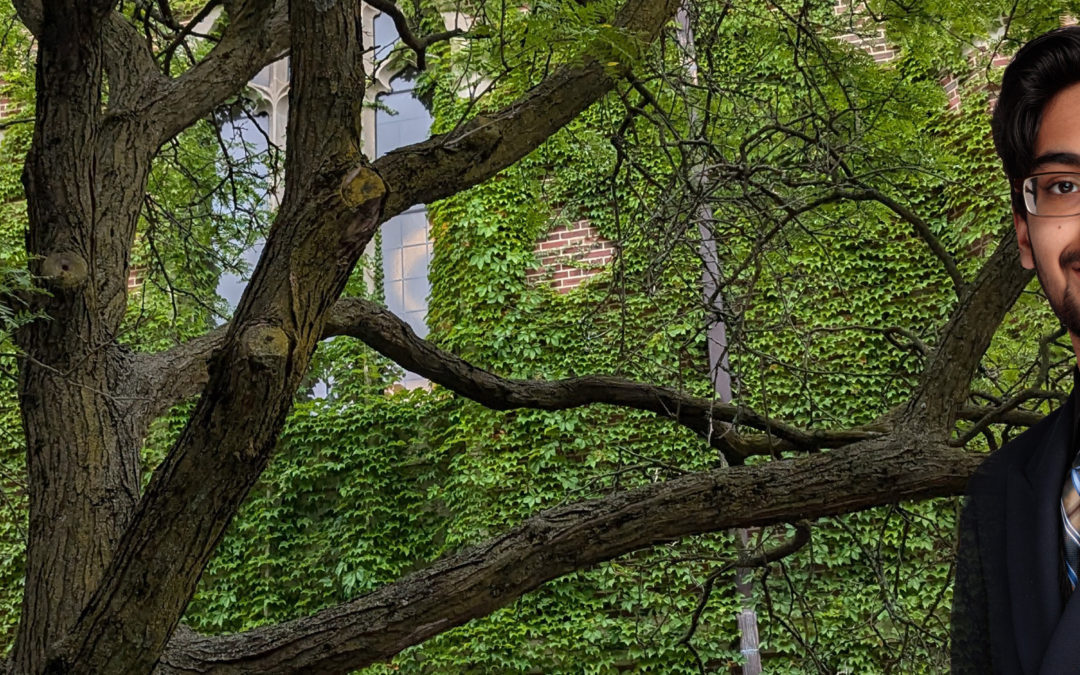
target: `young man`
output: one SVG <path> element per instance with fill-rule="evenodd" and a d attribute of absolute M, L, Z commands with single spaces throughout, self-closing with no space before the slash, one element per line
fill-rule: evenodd
<path fill-rule="evenodd" d="M 952 622 L 952 668 L 954 673 L 1080 674 L 1080 593 L 1074 591 L 1080 571 L 1080 471 L 1071 468 L 1078 463 L 1080 409 L 1074 392 L 1066 404 L 984 461 L 969 484 L 969 498 L 961 518 Z M 1010 183 L 1015 228 L 1022 266 L 1034 269 L 1055 313 L 1067 328 L 1080 362 L 1080 27 L 1068 27 L 1042 35 L 1021 48 L 1005 72 L 992 123 L 994 141 Z"/>

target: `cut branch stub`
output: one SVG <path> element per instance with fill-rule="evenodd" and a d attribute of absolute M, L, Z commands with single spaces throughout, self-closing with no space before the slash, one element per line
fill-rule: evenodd
<path fill-rule="evenodd" d="M 349 172 L 342 181 L 340 193 L 343 202 L 351 208 L 355 208 L 374 199 L 378 199 L 384 196 L 386 192 L 386 185 L 376 171 L 362 165 Z"/>
<path fill-rule="evenodd" d="M 41 265 L 41 276 L 50 287 L 65 289 L 72 289 L 80 286 L 86 281 L 88 274 L 88 266 L 86 261 L 79 253 L 70 250 L 53 252 L 45 258 Z"/>
<path fill-rule="evenodd" d="M 285 331 L 279 327 L 265 324 L 258 324 L 247 329 L 242 336 L 241 351 L 244 357 L 251 359 L 253 363 L 264 366 L 273 366 L 281 362 L 288 357 L 290 350 L 290 341 Z"/>

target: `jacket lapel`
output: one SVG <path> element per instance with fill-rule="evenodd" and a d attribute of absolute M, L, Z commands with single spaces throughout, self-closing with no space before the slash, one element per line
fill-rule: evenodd
<path fill-rule="evenodd" d="M 1007 481 L 1006 504 L 1006 556 L 1013 624 L 1018 653 L 1025 673 L 1038 673 L 1040 664 L 1073 663 L 1077 661 L 1061 661 L 1055 652 L 1080 647 L 1076 631 L 1080 626 L 1080 603 L 1070 603 L 1073 639 L 1062 634 L 1067 621 L 1063 621 L 1059 582 L 1060 495 L 1065 468 L 1069 460 L 1075 393 L 1061 409 L 1053 425 L 1043 437 L 1031 439 L 1029 455 L 1022 472 L 1010 472 Z M 1044 674 L 1057 671 L 1044 669 Z"/>

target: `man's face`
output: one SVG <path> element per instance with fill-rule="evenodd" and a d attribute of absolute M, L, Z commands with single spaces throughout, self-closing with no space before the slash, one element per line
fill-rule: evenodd
<path fill-rule="evenodd" d="M 1080 216 L 1047 218 L 1013 213 L 1023 267 L 1030 269 L 1034 268 L 1054 312 L 1073 335 L 1074 341 L 1080 334 Z M 1034 173 L 1061 171 L 1080 172 L 1080 83 L 1070 86 L 1055 95 L 1044 109 L 1036 140 Z"/>

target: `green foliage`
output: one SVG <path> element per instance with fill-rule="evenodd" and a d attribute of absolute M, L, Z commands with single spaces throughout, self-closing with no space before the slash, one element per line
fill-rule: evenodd
<path fill-rule="evenodd" d="M 856 48 L 824 39 L 846 28 L 828 7 L 813 11 L 823 38 L 807 48 L 794 28 L 747 4 L 723 19 L 712 38 L 697 41 L 701 80 L 726 95 L 706 100 L 658 86 L 655 91 L 667 117 L 627 109 L 630 91 L 599 103 L 523 161 L 484 184 L 430 207 L 435 243 L 429 318 L 433 340 L 476 364 L 508 376 L 555 378 L 590 372 L 613 373 L 709 395 L 700 294 L 701 260 L 685 176 L 702 155 L 677 142 L 689 132 L 780 177 L 767 185 L 790 205 L 814 202 L 838 175 L 829 148 L 841 148 L 848 169 L 921 215 L 969 277 L 985 257 L 987 241 L 1008 227 L 993 161 L 985 146 L 986 102 L 969 83 L 963 111 L 948 112 L 935 64 L 914 48 L 888 67 L 878 65 Z M 372 588 L 439 556 L 496 535 L 537 510 L 719 465 L 718 456 L 689 433 L 645 414 L 607 409 L 495 412 L 435 390 L 383 395 L 393 369 L 349 342 L 335 341 L 321 349 L 320 367 L 333 376 L 330 399 L 300 405 L 275 461 L 233 527 L 190 610 L 189 620 L 207 630 L 231 630 L 297 616 Z M 881 329 L 892 326 L 929 342 L 954 302 L 950 278 L 897 214 L 875 202 L 829 202 L 768 236 L 783 208 L 762 209 L 736 180 L 709 185 L 716 235 L 726 271 L 725 299 L 737 400 L 762 412 L 812 427 L 840 427 L 871 420 L 906 399 L 922 360 L 906 339 L 895 345 Z M 945 669 L 954 500 L 867 511 L 817 524 L 812 545 L 753 577 L 764 654 L 769 671 L 936 672 Z M 698 672 L 692 654 L 678 642 L 686 634 L 705 576 L 735 555 L 731 534 L 719 533 L 657 548 L 554 581 L 492 615 L 442 635 L 371 672 Z M 464 47 L 437 46 L 419 86 L 432 101 L 438 132 L 503 104 L 536 82 L 543 59 L 571 64 L 577 53 L 557 46 L 588 32 L 569 3 L 493 20 L 487 14 Z M 540 265 L 534 250 L 547 230 L 583 219 L 620 247 L 615 264 L 565 296 L 525 278 Z M 714 670 L 739 662 L 735 614 L 742 606 L 731 574 L 720 577 L 693 640 L 704 663 Z M 466 66 L 498 83 L 479 102 L 462 99 Z M 1001 350 L 1030 339 L 1030 330 L 1015 330 L 988 358 L 1018 362 Z M 783 133 L 746 143 L 768 124 L 793 129 L 814 142 Z M 910 16 L 896 40 L 931 30 Z M 670 72 L 685 65 L 669 54 L 653 66 Z M 783 529 L 754 535 L 775 543 Z M 1017 311 L 1040 312 L 1038 303 L 1020 303 Z"/>
<path fill-rule="evenodd" d="M 215 120 L 198 122 L 161 150 L 149 181 L 149 193 L 137 237 L 132 263 L 142 283 L 131 299 L 123 335 L 132 348 L 141 350 L 162 349 L 204 333 L 228 314 L 225 302 L 217 296 L 217 285 L 222 272 L 245 275 L 248 271 L 242 255 L 265 234 L 272 212 L 271 185 L 267 179 L 276 162 L 273 149 L 260 152 L 229 121 L 246 119 L 244 108 L 252 102 L 242 101 Z"/>
<path fill-rule="evenodd" d="M 216 557 L 204 575 L 202 588 L 188 610 L 188 618 L 197 629 L 213 632 L 232 632 L 263 623 L 302 616 L 331 603 L 344 601 L 396 579 L 438 552 L 438 540 L 430 538 L 438 515 L 426 491 L 438 464 L 432 460 L 431 439 L 418 433 L 426 416 L 437 413 L 440 403 L 429 395 L 406 392 L 390 396 L 375 392 L 344 405 L 334 401 L 311 401 L 297 406 L 280 441 L 279 452 L 246 503 Z"/>
<path fill-rule="evenodd" d="M 918 213 L 969 279 L 1008 226 L 1007 202 L 987 140 L 986 70 L 965 51 L 1010 7 L 989 1 L 927 0 L 877 8 L 901 57 L 883 66 L 837 36 L 877 30 L 823 4 L 704 4 L 693 12 L 696 76 L 672 38 L 644 59 L 638 43 L 608 24 L 614 3 L 541 2 L 521 10 L 480 2 L 476 25 L 463 43 L 434 45 L 418 88 L 432 104 L 437 133 L 513 100 L 562 63 L 635 63 L 636 87 L 625 83 L 512 169 L 429 209 L 435 242 L 429 317 L 432 341 L 480 366 L 513 378 L 553 378 L 604 372 L 711 396 L 704 329 L 715 308 L 701 298 L 703 212 L 720 255 L 735 402 L 809 428 L 839 428 L 872 420 L 906 399 L 923 364 L 917 340 L 930 342 L 956 300 L 951 280 L 908 223 L 877 201 L 822 200 L 854 177 Z M 220 634 L 294 618 L 371 591 L 454 551 L 496 535 L 540 510 L 723 465 L 720 456 L 687 430 L 644 413 L 597 406 L 567 411 L 491 411 L 439 389 L 399 390 L 400 369 L 350 339 L 322 344 L 272 462 L 228 531 L 184 619 L 196 629 Z M 955 499 L 872 510 L 815 523 L 813 542 L 797 554 L 752 574 L 752 590 L 768 672 L 938 672 L 945 671 Z M 695 657 L 683 644 L 706 578 L 738 554 L 733 533 L 720 532 L 656 547 L 558 579 L 496 612 L 411 649 L 368 672 L 697 673 Z M 217 137 L 224 110 L 162 150 L 133 258 L 146 280 L 132 296 L 122 341 L 134 350 L 159 350 L 204 332 L 227 311 L 214 291 L 222 271 L 240 271 L 240 253 L 260 237 L 270 214 L 264 180 L 277 158 L 254 152 L 249 141 Z M 12 379 L 0 382 L 0 506 L 11 511 L 0 519 L 0 643 L 8 642 L 17 621 L 24 541 L 25 483 Z M 1055 322 L 1035 289 L 1014 307 L 987 355 L 978 385 L 994 397 L 1059 378 L 1068 345 L 1049 344 L 1045 374 L 1016 366 L 1039 361 L 1038 338 Z M 526 277 L 540 266 L 535 246 L 552 229 L 582 220 L 619 246 L 614 263 L 566 295 Z M 23 223 L 18 172 L 30 128 L 14 124 L 0 148 L 0 291 L 27 283 L 16 274 Z M 692 641 L 707 669 L 721 671 L 741 661 L 735 615 L 744 605 L 730 573 L 719 576 Z M 154 425 L 143 456 L 146 470 L 155 466 L 186 422 L 187 404 Z M 1009 39 L 1032 33 L 1068 7 L 1016 5 Z M 31 81 L 12 48 L 0 51 L 12 95 L 31 106 Z M 380 260 L 363 260 L 346 293 L 378 299 Z M 939 80 L 946 69 L 963 75 L 963 108 L 949 112 Z M 792 534 L 782 525 L 750 533 L 751 543 L 770 546 Z M 2 327 L 27 318 L 0 306 Z M 318 381 L 329 387 L 326 398 L 305 400 Z M 438 20 L 422 6 L 424 27 Z"/>
<path fill-rule="evenodd" d="M 7 101 L 5 125 L 0 138 L 0 654 L 4 653 L 13 638 L 17 626 L 22 595 L 27 531 L 27 483 L 24 440 L 16 395 L 16 350 L 12 334 L 21 324 L 41 318 L 29 310 L 27 302 L 37 290 L 27 270 L 25 249 L 23 245 L 26 221 L 25 202 L 20 178 L 23 159 L 31 138 L 33 111 L 33 74 L 28 67 L 31 56 L 30 41 L 18 31 L 8 28 L 0 45 L 0 69 L 4 74 L 0 88 L 0 98 Z M 9 2 L 1 2 L 0 17 L 4 17 L 3 25 L 9 26 L 14 11 Z"/>

